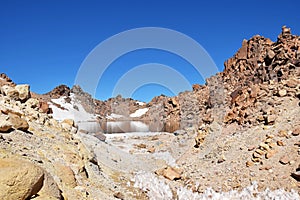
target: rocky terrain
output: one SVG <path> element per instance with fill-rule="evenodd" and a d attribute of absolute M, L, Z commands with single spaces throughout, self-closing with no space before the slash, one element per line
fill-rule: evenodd
<path fill-rule="evenodd" d="M 155 97 L 148 104 L 119 96 L 103 101 L 97 100 L 77 86 L 70 88 L 64 85 L 58 86 L 50 92 L 42 95 L 30 91 L 30 86 L 25 84 L 21 85 L 16 84 L 3 73 L 0 77 L 0 199 L 180 199 L 300 199 L 300 49 L 300 37 L 292 34 L 290 28 L 284 27 L 276 42 L 258 35 L 242 42 L 242 46 L 235 55 L 224 63 L 225 70 L 207 79 L 205 85 L 194 84 L 192 91 L 185 91 L 174 97 L 161 96 Z M 123 128 L 119 131 L 113 128 L 117 124 Z"/>

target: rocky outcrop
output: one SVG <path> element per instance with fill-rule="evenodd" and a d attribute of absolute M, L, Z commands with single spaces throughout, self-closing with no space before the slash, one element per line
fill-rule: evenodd
<path fill-rule="evenodd" d="M 247 41 L 245 40 L 242 47 L 234 57 L 225 62 L 225 71 L 221 74 L 224 80 L 226 90 L 231 94 L 227 98 L 227 103 L 230 108 L 223 122 L 228 123 L 236 122 L 240 124 L 259 124 L 257 123 L 273 124 L 276 119 L 276 115 L 275 102 L 280 103 L 277 97 L 282 98 L 287 96 L 291 98 L 295 98 L 299 92 L 300 76 L 300 66 L 299 61 L 300 49 L 300 37 L 291 34 L 290 29 L 283 27 L 282 32 L 278 37 L 277 43 L 260 36 L 256 36 Z M 262 104 L 265 100 L 266 104 Z"/>
<path fill-rule="evenodd" d="M 4 85 L 15 86 L 16 85 L 6 74 L 2 73 L 0 75 L 0 87 L 2 87 Z"/>
<path fill-rule="evenodd" d="M 70 91 L 71 91 L 69 87 L 65 85 L 60 85 L 56 87 L 51 91 L 45 94 L 46 95 L 50 97 L 51 98 L 58 98 L 62 96 L 64 96 L 68 97 L 70 95 Z"/>

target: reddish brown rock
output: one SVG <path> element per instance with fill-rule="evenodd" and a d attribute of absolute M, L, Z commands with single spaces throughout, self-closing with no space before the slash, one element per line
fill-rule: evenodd
<path fill-rule="evenodd" d="M 40 101 L 39 106 L 39 110 L 40 108 L 41 112 L 45 113 L 50 114 L 52 113 L 52 109 L 50 108 L 48 103 L 43 101 Z"/>

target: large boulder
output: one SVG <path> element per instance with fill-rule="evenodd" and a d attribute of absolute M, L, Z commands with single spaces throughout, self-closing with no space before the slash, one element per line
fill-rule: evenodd
<path fill-rule="evenodd" d="M 28 99 L 30 98 L 30 86 L 27 84 L 21 84 L 23 85 L 19 85 L 15 86 L 15 89 L 18 91 L 19 95 L 19 100 L 23 102 L 24 102 Z"/>
<path fill-rule="evenodd" d="M 11 113 L 9 113 L 9 120 L 12 125 L 13 128 L 17 130 L 27 131 L 29 127 L 29 125 L 26 120 L 15 114 Z"/>
<path fill-rule="evenodd" d="M 5 85 L 1 87 L 1 93 L 6 96 L 10 98 L 10 99 L 17 100 L 19 99 L 19 92 L 13 87 L 6 85 Z"/>
<path fill-rule="evenodd" d="M 32 196 L 37 194 L 43 185 L 44 175 L 44 170 L 39 167 L 33 164 L 26 161 L 10 158 L 2 158 L 0 161 L 0 199 L 10 200 L 14 200 L 18 199 L 23 200 L 27 199 Z"/>

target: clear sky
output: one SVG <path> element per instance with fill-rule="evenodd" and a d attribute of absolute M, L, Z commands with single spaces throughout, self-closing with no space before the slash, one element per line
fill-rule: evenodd
<path fill-rule="evenodd" d="M 257 34 L 270 38 L 274 41 L 281 30 L 282 25 L 286 25 L 292 28 L 292 33 L 300 35 L 300 27 L 299 0 L 285 0 L 219 1 L 206 1 L 196 0 L 192 1 L 132 0 L 83 1 L 53 0 L 0 0 L 0 72 L 6 73 L 17 83 L 29 83 L 32 90 L 38 93 L 46 93 L 59 84 L 65 84 L 71 87 L 74 83 L 76 75 L 82 63 L 88 54 L 101 42 L 116 34 L 133 28 L 150 27 L 162 27 L 178 31 L 192 38 L 204 47 L 221 71 L 225 60 L 232 56 L 241 45 L 243 39 L 247 39 Z M 105 72 L 100 82 L 101 87 L 96 91 L 95 97 L 103 100 L 109 98 L 116 83 L 129 70 L 136 66 L 148 63 L 160 63 L 171 67 L 177 70 L 191 83 L 203 83 L 203 79 L 195 74 L 193 67 L 187 61 L 172 53 L 160 50 L 150 49 L 145 49 L 132 52 L 122 56 L 113 62 Z M 133 97 L 140 100 L 149 101 L 153 96 L 161 94 L 172 95 L 168 87 L 147 84 L 135 91 Z"/>

